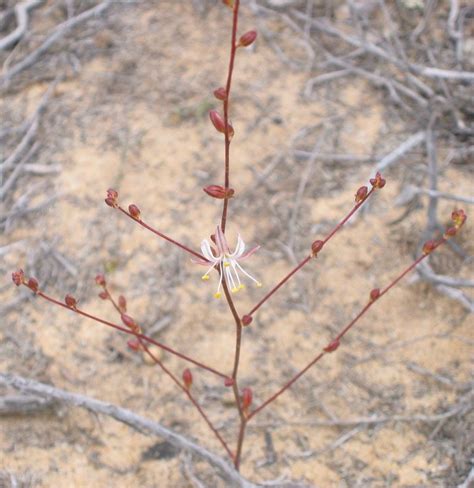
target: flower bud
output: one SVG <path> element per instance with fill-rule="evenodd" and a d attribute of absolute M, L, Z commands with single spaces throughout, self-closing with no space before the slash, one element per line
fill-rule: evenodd
<path fill-rule="evenodd" d="M 340 345 L 340 341 L 337 339 L 329 343 L 323 350 L 328 353 L 330 353 L 336 351 Z"/>
<path fill-rule="evenodd" d="M 234 0 L 223 0 L 223 3 L 229 7 L 229 8 L 233 9 L 234 7 Z"/>
<path fill-rule="evenodd" d="M 253 321 L 253 317 L 250 315 L 244 315 L 241 320 L 243 326 L 248 326 Z"/>
<path fill-rule="evenodd" d="M 227 377 L 226 379 L 225 377 L 224 384 L 226 387 L 230 387 L 234 385 L 234 379 L 229 377 Z"/>
<path fill-rule="evenodd" d="M 435 240 L 430 240 L 426 242 L 425 242 L 422 250 L 423 254 L 428 255 L 435 249 L 437 244 Z"/>
<path fill-rule="evenodd" d="M 370 300 L 374 301 L 379 298 L 380 294 L 380 290 L 379 288 L 375 288 L 371 290 L 370 295 Z"/>
<path fill-rule="evenodd" d="M 451 227 L 446 229 L 443 235 L 444 239 L 449 239 L 455 236 L 458 230 L 459 229 L 455 227 Z"/>
<path fill-rule="evenodd" d="M 189 390 L 192 385 L 193 381 L 193 379 L 191 371 L 187 368 L 183 371 L 183 372 L 182 376 L 184 384 L 187 390 Z"/>
<path fill-rule="evenodd" d="M 464 211 L 465 210 L 459 209 L 454 211 L 453 210 L 451 217 L 454 223 L 455 227 L 459 229 L 465 222 L 467 218 L 467 216 Z"/>
<path fill-rule="evenodd" d="M 320 252 L 324 245 L 324 241 L 320 240 L 317 240 L 313 242 L 311 248 L 313 257 L 316 257 L 319 252 Z"/>
<path fill-rule="evenodd" d="M 224 120 L 220 114 L 215 110 L 211 110 L 209 113 L 209 117 L 215 128 L 218 132 L 225 133 L 225 124 Z"/>
<path fill-rule="evenodd" d="M 121 319 L 124 324 L 129 328 L 132 330 L 136 330 L 137 329 L 137 325 L 133 318 L 126 314 L 122 313 L 121 315 Z"/>
<path fill-rule="evenodd" d="M 223 186 L 217 185 L 210 185 L 204 188 L 203 187 L 203 191 L 210 196 L 217 199 L 221 199 L 230 198 L 234 195 L 235 191 L 234 189 L 230 188 L 226 190 Z"/>
<path fill-rule="evenodd" d="M 97 285 L 101 286 L 105 286 L 106 284 L 105 276 L 103 274 L 99 274 L 95 277 L 95 281 Z"/>
<path fill-rule="evenodd" d="M 106 204 L 111 207 L 116 208 L 118 207 L 118 203 L 117 201 L 118 197 L 118 193 L 117 191 L 112 189 L 108 189 L 107 192 L 107 196 L 105 200 Z"/>
<path fill-rule="evenodd" d="M 127 305 L 126 300 L 124 296 L 120 295 L 118 299 L 118 306 L 120 310 L 122 313 L 126 312 Z"/>
<path fill-rule="evenodd" d="M 39 286 L 38 281 L 34 278 L 30 278 L 27 283 L 26 286 L 36 293 L 38 292 Z"/>
<path fill-rule="evenodd" d="M 130 214 L 135 220 L 139 220 L 140 218 L 140 211 L 138 207 L 134 204 L 130 204 L 128 208 Z"/>
<path fill-rule="evenodd" d="M 19 286 L 24 283 L 25 278 L 24 273 L 25 272 L 21 269 L 19 269 L 19 270 L 12 273 L 12 280 L 16 286 Z"/>
<path fill-rule="evenodd" d="M 213 93 L 216 99 L 223 101 L 226 100 L 227 96 L 227 93 L 225 88 L 223 87 L 219 87 L 221 88 L 215 89 Z"/>
<path fill-rule="evenodd" d="M 367 186 L 361 186 L 357 191 L 355 195 L 355 201 L 357 204 L 364 201 L 367 196 L 368 192 L 368 190 Z"/>
<path fill-rule="evenodd" d="M 374 178 L 370 179 L 370 181 L 371 185 L 375 188 L 379 188 L 380 189 L 384 187 L 386 183 L 386 180 L 381 176 L 380 172 L 377 172 Z"/>
<path fill-rule="evenodd" d="M 139 351 L 141 349 L 141 345 L 139 340 L 135 339 L 134 339 L 127 341 L 127 344 L 130 349 L 135 352 Z"/>
<path fill-rule="evenodd" d="M 65 297 L 65 302 L 68 307 L 74 309 L 76 308 L 77 302 L 75 298 L 72 295 L 68 294 Z"/>
<path fill-rule="evenodd" d="M 98 294 L 98 296 L 103 300 L 109 299 L 107 298 L 109 297 L 108 292 L 104 291 L 103 291 Z"/>
<path fill-rule="evenodd" d="M 250 45 L 256 40 L 257 36 L 257 32 L 253 30 L 247 32 L 243 35 L 241 36 L 239 41 L 238 46 L 241 46 L 246 47 Z"/>
<path fill-rule="evenodd" d="M 247 387 L 242 389 L 242 402 L 241 406 L 244 411 L 248 409 L 252 403 L 253 395 L 251 388 Z"/>

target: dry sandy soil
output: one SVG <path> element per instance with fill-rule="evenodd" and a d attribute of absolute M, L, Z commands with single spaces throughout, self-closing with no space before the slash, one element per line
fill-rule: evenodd
<path fill-rule="evenodd" d="M 196 249 L 213 231 L 220 216 L 220 202 L 207 197 L 200 188 L 222 181 L 223 140 L 210 126 L 206 112 L 216 104 L 211 91 L 225 81 L 230 14 L 220 3 L 211 2 L 202 10 L 190 2 L 166 0 L 118 6 L 75 34 L 78 48 L 62 55 L 58 47 L 55 52 L 67 74 L 55 86 L 41 120 L 38 138 L 42 143 L 32 162 L 61 165 L 58 174 L 24 177 L 11 196 L 13 203 L 33 186 L 29 199 L 37 204 L 56 194 L 56 198 L 40 210 L 12 220 L 0 237 L 2 283 L 1 288 L 0 371 L 25 376 L 129 408 L 189 436 L 218 454 L 225 454 L 186 399 L 158 369 L 127 348 L 127 337 L 35 298 L 9 284 L 11 270 L 20 267 L 38 278 L 44 291 L 61 299 L 66 292 L 74 293 L 83 308 L 114 321 L 114 309 L 98 299 L 94 274 L 105 271 L 114 291 L 127 296 L 130 312 L 147 330 L 168 316 L 168 324 L 153 337 L 230 372 L 235 329 L 224 302 L 213 298 L 215 280 L 201 282 L 202 269 L 181 252 L 103 204 L 106 188 L 117 188 L 122 202 L 138 204 L 146 221 Z M 250 424 L 244 448 L 242 474 L 256 482 L 282 477 L 319 487 L 383 487 L 456 486 L 471 470 L 473 410 L 436 418 L 467 401 L 472 385 L 473 345 L 472 318 L 463 307 L 412 274 L 373 308 L 347 337 L 338 352 L 327 357 Z M 231 111 L 236 134 L 232 146 L 232 184 L 237 194 L 230 207 L 229 241 L 239 232 L 248 243 L 263 247 L 245 266 L 265 284 L 261 290 L 250 286 L 235 298 L 242 313 L 306 254 L 313 239 L 323 236 L 352 207 L 354 191 L 368 180 L 374 162 L 335 162 L 294 158 L 293 147 L 373 157 L 391 151 L 404 137 L 402 121 L 394 120 L 384 94 L 357 77 L 317 91 L 309 102 L 301 94 L 309 74 L 286 66 L 262 36 L 255 47 L 238 53 Z M 364 213 L 357 215 L 322 253 L 257 313 L 253 324 L 245 329 L 240 384 L 253 387 L 256 404 L 264 400 L 316 354 L 365 305 L 370 288 L 383 286 L 412 261 L 425 229 L 427 200 L 423 196 L 409 213 L 393 202 L 426 156 L 420 147 L 386 173 L 387 184 Z M 117 422 L 76 409 L 58 406 L 26 416 L 10 415 L 0 418 L 0 469 L 7 487 L 12 473 L 26 487 L 192 487 L 180 453 L 159 439 L 142 435 Z M 47 60 L 18 76 L 17 87 L 2 93 L 3 128 L 19 124 L 36 106 L 55 78 L 56 66 Z M 236 434 L 236 417 L 229 390 L 211 376 L 194 369 L 194 391 L 203 406 L 232 444 Z M 472 194 L 472 175 L 466 166 L 441 165 L 440 190 L 463 195 Z M 447 248 L 431 259 L 434 269 L 445 274 L 469 278 L 469 265 Z M 65 15 L 54 2 L 48 2 L 35 14 L 32 26 L 40 32 Z M 194 459 L 192 469 L 206 486 L 227 486 L 204 462 Z M 468 253 L 474 251 L 471 222 L 456 241 Z M 455 203 L 444 200 L 439 203 L 439 219 L 446 225 Z M 242 7 L 241 31 L 256 26 L 249 8 Z M 353 419 L 369 416 L 399 418 L 372 424 L 349 423 Z M 179 375 L 185 364 L 164 353 L 165 364 Z"/>

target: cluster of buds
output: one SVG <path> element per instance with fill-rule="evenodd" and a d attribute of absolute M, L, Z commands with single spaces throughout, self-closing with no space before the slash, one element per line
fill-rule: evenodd
<path fill-rule="evenodd" d="M 32 278 L 26 279 L 24 272 L 21 268 L 19 270 L 12 273 L 12 280 L 16 286 L 24 285 L 29 288 L 29 289 L 35 293 L 39 292 L 39 285 L 38 281 L 34 278 Z"/>
<path fill-rule="evenodd" d="M 370 184 L 375 188 L 376 188 L 380 189 L 384 187 L 386 183 L 386 180 L 381 176 L 380 172 L 377 172 L 374 178 L 370 179 Z"/>
<path fill-rule="evenodd" d="M 233 197 L 235 193 L 235 189 L 231 188 L 226 189 L 226 188 L 220 185 L 210 185 L 202 189 L 208 195 L 213 198 L 220 199 L 228 199 Z"/>
<path fill-rule="evenodd" d="M 107 195 L 105 199 L 105 203 L 109 206 L 113 208 L 117 208 L 118 206 L 118 193 L 116 190 L 112 189 L 108 189 L 107 191 Z"/>
<path fill-rule="evenodd" d="M 106 282 L 105 277 L 103 274 L 99 274 L 95 277 L 95 281 L 97 285 L 103 288 L 103 289 L 98 295 L 102 300 L 106 300 L 110 297 L 106 289 Z"/>

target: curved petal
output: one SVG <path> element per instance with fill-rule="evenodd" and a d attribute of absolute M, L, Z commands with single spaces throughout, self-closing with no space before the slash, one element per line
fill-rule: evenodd
<path fill-rule="evenodd" d="M 215 257 L 212 252 L 210 244 L 208 240 L 203 240 L 201 243 L 201 249 L 202 253 L 206 259 L 210 262 L 212 262 L 216 263 L 221 259 Z"/>
<path fill-rule="evenodd" d="M 243 240 L 240 235 L 241 234 L 238 234 L 236 247 L 233 253 L 229 255 L 229 256 L 233 258 L 238 259 L 244 254 L 245 248 L 245 244 Z"/>
<path fill-rule="evenodd" d="M 216 239 L 216 244 L 218 248 L 219 253 L 222 254 L 228 254 L 229 250 L 226 238 L 220 226 L 217 226 L 215 237 Z"/>

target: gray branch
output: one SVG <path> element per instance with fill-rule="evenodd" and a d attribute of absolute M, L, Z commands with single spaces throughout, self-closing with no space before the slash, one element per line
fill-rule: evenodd
<path fill-rule="evenodd" d="M 176 447 L 184 450 L 206 461 L 220 472 L 234 486 L 244 488 L 255 488 L 259 486 L 242 477 L 227 461 L 183 436 L 167 428 L 156 422 L 138 415 L 131 411 L 84 395 L 73 393 L 29 379 L 9 374 L 0 373 L 0 383 L 25 393 L 33 394 L 46 399 L 53 399 L 63 403 L 76 406 L 111 417 L 142 433 L 151 433 L 164 439 Z"/>

